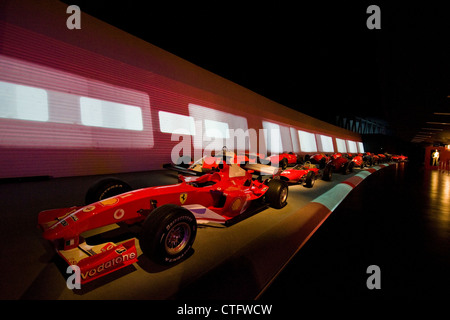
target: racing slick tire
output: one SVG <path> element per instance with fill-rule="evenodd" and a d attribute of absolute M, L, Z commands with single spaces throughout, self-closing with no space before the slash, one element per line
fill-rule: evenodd
<path fill-rule="evenodd" d="M 139 242 L 142 252 L 151 260 L 159 264 L 166 265 L 173 264 L 181 260 L 190 250 L 195 240 L 197 229 L 197 223 L 193 214 L 188 210 L 182 207 L 172 204 L 167 204 L 157 208 L 144 220 L 139 238 Z"/>
<path fill-rule="evenodd" d="M 354 162 L 350 161 L 345 164 L 344 163 L 343 170 L 343 174 L 348 174 L 352 172 L 353 172 Z"/>
<path fill-rule="evenodd" d="M 310 171 L 309 171 L 305 179 L 305 182 L 304 187 L 311 188 L 313 187 L 316 179 L 315 174 L 314 172 Z"/>
<path fill-rule="evenodd" d="M 287 168 L 288 164 L 288 160 L 285 158 L 284 158 L 280 161 L 279 166 L 284 170 Z"/>
<path fill-rule="evenodd" d="M 97 181 L 89 188 L 86 194 L 85 199 L 85 203 L 86 205 L 117 195 L 127 192 L 132 190 L 131 186 L 117 178 L 106 178 Z"/>
<path fill-rule="evenodd" d="M 324 157 L 319 161 L 319 169 L 324 169 L 326 166 L 327 159 Z"/>
<path fill-rule="evenodd" d="M 277 179 L 273 179 L 268 182 L 269 189 L 267 191 L 265 196 L 266 202 L 268 202 L 271 207 L 278 209 L 282 208 L 287 204 L 288 190 L 288 184 L 284 181 Z"/>
<path fill-rule="evenodd" d="M 326 165 L 324 170 L 323 172 L 322 179 L 326 181 L 331 181 L 332 177 L 333 170 L 333 166 L 331 165 Z"/>

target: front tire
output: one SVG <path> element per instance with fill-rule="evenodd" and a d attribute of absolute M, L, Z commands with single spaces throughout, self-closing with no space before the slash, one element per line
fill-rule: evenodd
<path fill-rule="evenodd" d="M 269 188 L 267 191 L 265 197 L 270 206 L 277 209 L 283 208 L 287 203 L 288 191 L 288 187 L 287 183 L 281 180 L 275 179 L 268 181 L 268 184 Z"/>
<path fill-rule="evenodd" d="M 342 168 L 342 173 L 346 175 L 352 172 L 353 172 L 354 162 L 350 161 L 346 163 L 345 163 Z"/>
<path fill-rule="evenodd" d="M 326 181 L 331 181 L 332 178 L 333 168 L 331 165 L 327 165 L 324 170 L 323 172 L 323 176 L 322 179 Z"/>
<path fill-rule="evenodd" d="M 194 215 L 188 210 L 179 206 L 171 204 L 166 204 L 156 209 L 147 217 L 143 223 L 141 233 L 139 237 L 139 241 L 141 249 L 146 256 L 153 261 L 159 264 L 166 265 L 175 263 L 181 260 L 190 250 L 195 240 L 197 229 L 197 224 Z"/>
<path fill-rule="evenodd" d="M 284 158 L 280 161 L 279 166 L 283 169 L 281 170 L 285 170 L 287 168 L 288 164 L 288 160 L 285 158 Z"/>
<path fill-rule="evenodd" d="M 89 189 L 86 194 L 85 199 L 85 203 L 86 205 L 112 197 L 132 190 L 131 186 L 117 178 L 107 178 L 96 181 Z"/>
<path fill-rule="evenodd" d="M 312 188 L 314 185 L 316 179 L 315 174 L 313 171 L 309 171 L 305 179 L 305 184 L 304 186 L 308 188 Z"/>

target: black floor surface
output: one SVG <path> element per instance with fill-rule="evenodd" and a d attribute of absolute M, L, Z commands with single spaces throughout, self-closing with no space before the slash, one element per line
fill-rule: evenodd
<path fill-rule="evenodd" d="M 262 301 L 270 299 L 370 299 L 442 299 L 450 301 L 450 175 L 436 171 L 428 171 L 411 163 L 402 163 L 379 171 L 370 176 L 354 190 L 346 198 L 304 246 L 261 297 Z M 372 265 L 379 266 L 379 278 L 380 289 L 369 289 L 367 285 L 368 278 L 373 282 L 375 273 L 366 271 Z"/>

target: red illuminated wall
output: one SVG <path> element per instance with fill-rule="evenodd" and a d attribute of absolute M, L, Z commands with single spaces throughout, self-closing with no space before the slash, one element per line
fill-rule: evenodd
<path fill-rule="evenodd" d="M 2 104 L 0 111 L 0 178 L 48 175 L 58 177 L 161 169 L 162 164 L 171 161 L 170 153 L 178 141 L 172 141 L 172 135 L 161 131 L 159 118 L 162 112 L 177 114 L 205 124 L 227 125 L 230 130 L 244 125 L 248 129 L 262 130 L 264 120 L 294 132 L 292 138 L 283 135 L 283 146 L 291 140 L 291 149 L 299 148 L 294 133 L 299 130 L 331 136 L 336 151 L 336 138 L 358 142 L 362 140 L 359 135 L 313 118 L 285 107 L 209 72 L 85 14 L 81 16 L 82 30 L 69 30 L 66 26 L 66 5 L 58 1 L 23 1 L 13 0 L 0 3 L 0 97 Z M 192 148 L 204 147 L 205 142 L 193 143 Z"/>

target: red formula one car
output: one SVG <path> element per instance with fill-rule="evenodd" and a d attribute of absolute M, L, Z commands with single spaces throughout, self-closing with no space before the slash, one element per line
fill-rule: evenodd
<path fill-rule="evenodd" d="M 271 165 L 278 166 L 282 168 L 284 170 L 289 165 L 294 165 L 298 163 L 297 155 L 292 152 L 283 152 L 285 153 L 277 154 L 266 157 L 266 160 L 270 162 Z"/>
<path fill-rule="evenodd" d="M 308 155 L 305 158 L 306 160 L 312 162 L 310 163 L 315 164 L 319 165 L 320 170 L 321 169 L 324 169 L 331 158 L 328 155 L 321 153 L 320 154 Z"/>
<path fill-rule="evenodd" d="M 163 168 L 170 169 L 186 174 L 199 175 L 210 172 L 217 169 L 219 165 L 222 161 L 226 161 L 229 164 L 237 164 L 242 166 L 250 163 L 257 164 L 263 164 L 270 165 L 270 160 L 265 160 L 262 154 L 245 152 L 239 153 L 235 153 L 231 151 L 227 151 L 225 147 L 221 152 L 209 156 L 205 156 L 193 162 L 189 157 L 180 157 L 175 164 L 169 163 L 163 165 Z"/>
<path fill-rule="evenodd" d="M 379 160 L 381 162 L 386 162 L 387 160 L 387 156 L 384 154 L 378 154 Z"/>
<path fill-rule="evenodd" d="M 365 161 L 365 165 L 368 166 L 377 165 L 381 160 L 380 161 L 380 156 L 376 154 L 370 152 L 366 152 L 363 157 L 364 161 Z"/>
<path fill-rule="evenodd" d="M 243 164 L 251 162 L 249 155 L 245 154 L 236 154 L 232 151 L 222 150 L 221 152 L 213 154 L 209 156 L 205 156 L 201 158 L 196 161 L 192 161 L 190 157 L 183 156 L 178 159 L 174 165 L 170 164 L 164 164 L 163 167 L 170 169 L 181 169 L 179 170 L 187 169 L 194 172 L 203 173 L 209 172 L 218 168 L 219 164 L 223 161 L 224 156 L 228 164 L 234 163 L 237 164 Z M 256 164 L 256 161 L 252 162 Z"/>
<path fill-rule="evenodd" d="M 320 154 L 316 154 L 311 156 L 305 156 L 311 163 L 319 165 L 319 168 L 324 170 L 323 175 L 324 180 L 331 180 L 332 172 L 339 172 L 345 174 L 351 173 L 355 165 L 355 162 L 351 161 L 347 154 L 335 153 L 331 155 Z"/>
<path fill-rule="evenodd" d="M 180 177 L 181 183 L 173 185 L 146 188 L 122 193 L 125 183 L 111 178 L 96 183 L 88 192 L 87 199 L 98 199 L 99 201 L 83 206 L 49 210 L 39 213 L 38 222 L 43 231 L 43 237 L 53 243 L 59 255 L 70 265 L 78 265 L 81 273 L 81 283 L 85 283 L 136 262 L 138 254 L 135 244 L 135 237 L 139 239 L 140 248 L 145 255 L 157 263 L 172 264 L 186 256 L 194 242 L 197 230 L 197 223 L 224 223 L 256 207 L 261 208 L 269 205 L 275 208 L 281 208 L 287 204 L 288 188 L 286 183 L 278 179 L 264 179 L 256 173 L 272 168 L 276 171 L 280 169 L 252 163 L 245 169 L 238 165 L 230 165 L 223 163 L 220 168 L 200 176 Z M 89 234 L 92 230 L 108 226 L 117 226 L 117 224 L 139 229 L 127 241 L 117 244 L 110 242 L 97 244 L 89 242 Z M 119 194 L 109 197 L 112 191 Z"/>
<path fill-rule="evenodd" d="M 334 172 L 340 172 L 344 174 L 347 174 L 353 171 L 353 166 L 354 168 L 355 163 L 350 160 L 347 156 L 340 153 L 336 153 L 332 155 L 330 160 L 327 164 L 327 166 L 331 166 L 332 167 Z"/>
<path fill-rule="evenodd" d="M 349 153 L 348 155 L 347 155 L 350 160 L 354 163 L 354 166 L 360 167 L 362 169 L 366 165 L 362 154 L 358 154 L 354 155 Z"/>
<path fill-rule="evenodd" d="M 394 155 L 390 158 L 394 161 L 397 162 L 404 162 L 408 160 L 408 157 L 403 155 Z"/>
<path fill-rule="evenodd" d="M 291 168 L 284 170 L 280 175 L 280 179 L 290 183 L 301 184 L 309 188 L 313 187 L 315 183 L 315 180 L 319 178 L 322 174 L 318 167 L 316 165 L 312 164 L 308 161 L 302 164 L 299 164 Z"/>

